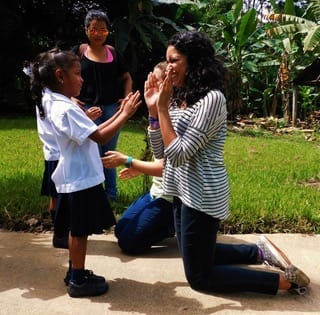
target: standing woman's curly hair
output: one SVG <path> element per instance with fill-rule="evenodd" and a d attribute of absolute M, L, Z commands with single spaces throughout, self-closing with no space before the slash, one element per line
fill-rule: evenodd
<path fill-rule="evenodd" d="M 211 41 L 207 35 L 198 31 L 192 30 L 194 31 L 185 31 L 177 33 L 170 38 L 168 45 L 174 46 L 179 52 L 187 57 L 188 68 L 186 74 L 184 87 L 175 88 L 173 98 L 175 100 L 179 100 L 178 102 L 186 101 L 187 105 L 190 106 L 206 95 L 210 90 L 217 89 L 223 91 L 224 89 L 224 82 L 226 74 L 226 69 L 221 61 L 216 58 L 215 54 L 215 50 Z"/>
<path fill-rule="evenodd" d="M 43 119 L 45 118 L 46 114 L 42 105 L 42 96 L 44 88 L 48 88 L 54 92 L 59 92 L 61 84 L 56 76 L 56 70 L 60 68 L 65 71 L 67 71 L 73 66 L 74 62 L 79 61 L 79 57 L 71 51 L 62 51 L 55 48 L 40 54 L 33 63 L 31 79 L 31 91 L 34 100 L 39 110 L 40 118 Z"/>

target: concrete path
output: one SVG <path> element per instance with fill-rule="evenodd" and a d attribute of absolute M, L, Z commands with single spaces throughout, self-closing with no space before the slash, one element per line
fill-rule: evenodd
<path fill-rule="evenodd" d="M 186 314 L 190 315 L 205 314 L 216 314 L 231 315 L 242 314 L 249 315 L 253 314 L 274 315 L 320 314 L 320 235 L 280 234 L 273 234 L 268 237 L 287 253 L 292 262 L 304 270 L 311 279 L 310 291 L 304 296 L 292 295 L 286 292 L 282 292 L 275 296 L 247 293 L 207 295 L 193 291 L 188 285 L 184 276 L 182 261 L 178 253 L 175 238 L 169 239 L 153 249 L 148 255 L 137 257 L 124 255 L 119 249 L 113 234 L 93 236 L 89 240 L 86 267 L 109 279 L 110 291 L 101 297 L 73 299 L 68 296 L 63 280 L 67 268 L 68 252 L 62 249 L 56 249 L 51 246 L 52 234 L 36 234 L 0 231 L 0 315 L 51 315 L 128 314 L 167 315 Z M 258 235 L 225 235 L 218 238 L 222 242 L 257 242 Z"/>

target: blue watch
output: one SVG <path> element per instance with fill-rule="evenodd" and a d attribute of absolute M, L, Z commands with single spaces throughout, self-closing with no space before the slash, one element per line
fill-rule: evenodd
<path fill-rule="evenodd" d="M 126 161 L 124 165 L 125 165 L 126 168 L 130 168 L 132 164 L 133 158 L 132 156 L 129 156 Z"/>

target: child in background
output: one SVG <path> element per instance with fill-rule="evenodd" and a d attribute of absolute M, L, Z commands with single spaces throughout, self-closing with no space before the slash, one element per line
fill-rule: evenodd
<path fill-rule="evenodd" d="M 117 237 L 119 246 L 126 254 L 140 254 L 144 253 L 157 243 L 169 237 L 173 237 L 175 233 L 174 228 L 173 216 L 172 197 L 164 193 L 162 187 L 162 161 L 158 160 L 152 161 L 142 161 L 128 156 L 116 151 L 108 151 L 102 159 L 103 164 L 105 168 L 116 167 L 123 165 L 127 167 L 119 172 L 119 178 L 126 180 L 144 174 L 152 175 L 152 185 L 149 192 L 145 193 L 133 202 L 124 212 L 115 227 L 115 236 Z M 159 85 L 163 82 L 167 65 L 167 61 L 161 61 L 153 68 L 153 73 Z"/>
<path fill-rule="evenodd" d="M 144 161 L 136 159 L 116 151 L 108 151 L 102 159 L 104 167 L 113 167 L 126 164 L 126 168 L 120 171 L 119 178 L 126 180 L 133 178 L 142 174 L 152 175 L 152 185 L 149 191 L 142 195 L 137 199 L 126 209 L 117 223 L 114 231 L 117 238 L 119 247 L 127 254 L 142 254 L 148 251 L 155 244 L 167 238 L 173 237 L 175 233 L 173 215 L 172 196 L 167 195 L 163 192 L 162 185 L 162 160 L 148 161 Z"/>
<path fill-rule="evenodd" d="M 103 189 L 104 176 L 102 164 L 97 143 L 105 143 L 110 140 L 117 131 L 135 112 L 141 102 L 139 92 L 129 94 L 123 101 L 118 112 L 107 121 L 98 126 L 90 119 L 86 115 L 82 109 L 71 101 L 71 97 L 77 96 L 80 92 L 82 84 L 80 58 L 73 53 L 68 51 L 60 52 L 49 52 L 40 55 L 34 66 L 32 83 L 32 90 L 35 96 L 36 103 L 40 103 L 46 92 L 45 88 L 52 90 L 52 106 L 48 118 L 53 128 L 60 155 L 58 163 L 52 175 L 59 196 L 56 209 L 55 226 L 55 232 L 59 237 L 69 230 L 69 268 L 64 281 L 68 284 L 67 291 L 71 297 L 94 296 L 104 294 L 108 289 L 108 284 L 104 277 L 95 275 L 92 271 L 85 269 L 85 260 L 87 248 L 87 237 L 92 234 L 99 234 L 115 224 L 115 219 Z"/>

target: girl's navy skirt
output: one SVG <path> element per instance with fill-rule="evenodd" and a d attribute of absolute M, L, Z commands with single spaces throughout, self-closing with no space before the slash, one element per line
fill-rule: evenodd
<path fill-rule="evenodd" d="M 54 182 L 52 181 L 51 176 L 55 169 L 58 163 L 58 160 L 54 161 L 46 161 L 44 162 L 45 164 L 43 175 L 42 184 L 40 194 L 45 196 L 56 197 L 57 197 L 57 193 Z"/>
<path fill-rule="evenodd" d="M 100 234 L 112 226 L 115 225 L 116 221 L 102 184 L 83 190 L 71 193 L 59 193 L 58 195 L 54 231 L 57 236 L 60 237 L 64 236 L 69 231 L 71 231 L 71 235 L 77 237 L 81 237 L 93 234 Z"/>

